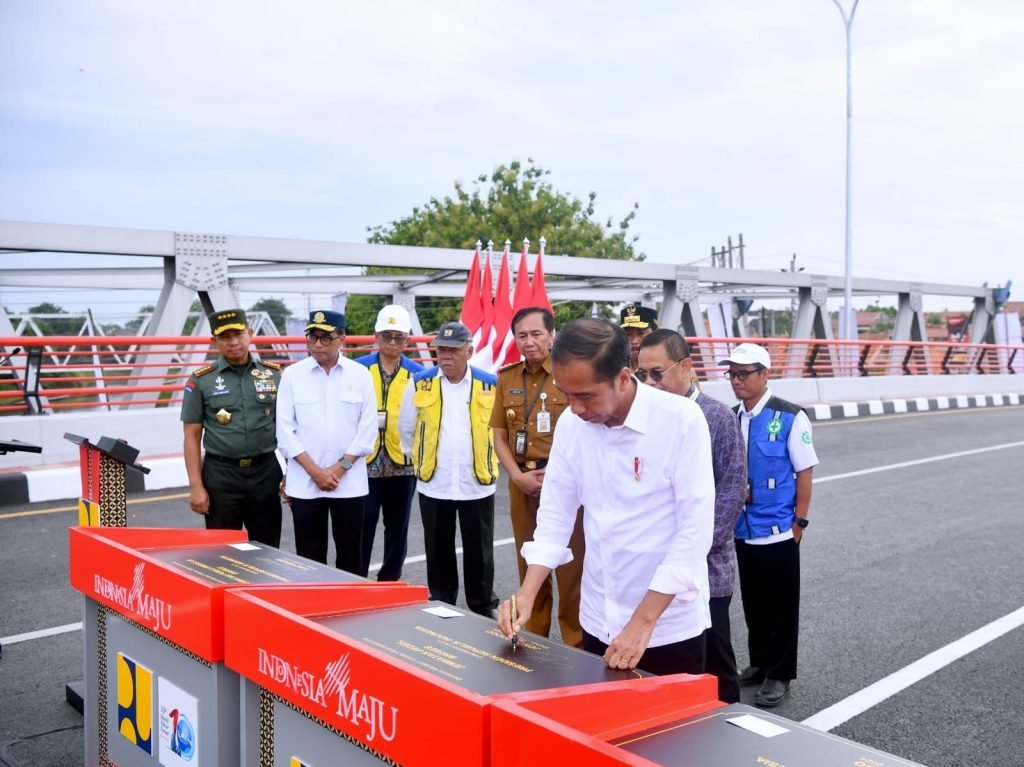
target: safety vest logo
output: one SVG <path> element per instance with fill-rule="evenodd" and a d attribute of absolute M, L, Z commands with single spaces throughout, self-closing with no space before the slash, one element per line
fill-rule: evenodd
<path fill-rule="evenodd" d="M 398 708 L 386 704 L 382 700 L 351 685 L 351 674 L 349 656 L 347 652 L 325 666 L 322 674 L 317 675 L 286 659 L 258 647 L 258 672 L 277 683 L 285 686 L 298 695 L 328 710 L 333 708 L 337 716 L 347 720 L 355 726 L 366 726 L 365 736 L 366 743 L 372 743 L 378 735 L 385 741 L 393 741 L 397 731 Z"/>
<path fill-rule="evenodd" d="M 158 632 L 170 630 L 172 623 L 172 605 L 146 592 L 144 573 L 145 563 L 140 563 L 134 567 L 131 587 L 116 583 L 98 574 L 94 574 L 94 593 L 99 596 L 113 603 L 118 607 L 138 618 L 140 622 Z"/>

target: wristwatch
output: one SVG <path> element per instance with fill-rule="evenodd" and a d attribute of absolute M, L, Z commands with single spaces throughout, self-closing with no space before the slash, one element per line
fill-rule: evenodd
<path fill-rule="evenodd" d="M 807 527 L 809 523 L 809 521 L 806 517 L 802 517 L 796 516 L 794 521 L 797 526 L 803 529 Z"/>
<path fill-rule="evenodd" d="M 340 465 L 347 471 L 351 469 L 354 464 L 344 456 L 339 460 Z"/>

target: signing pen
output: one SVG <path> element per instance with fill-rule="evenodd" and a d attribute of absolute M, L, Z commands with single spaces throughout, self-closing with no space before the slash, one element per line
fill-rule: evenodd
<path fill-rule="evenodd" d="M 513 630 L 513 634 L 511 640 L 513 652 L 516 652 L 518 639 L 517 633 L 515 633 L 515 624 L 518 616 L 516 600 L 516 596 L 514 595 L 510 599 L 511 612 L 510 617 Z"/>

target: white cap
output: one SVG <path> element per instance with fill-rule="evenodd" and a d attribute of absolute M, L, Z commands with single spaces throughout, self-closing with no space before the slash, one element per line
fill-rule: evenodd
<path fill-rule="evenodd" d="M 771 364 L 770 357 L 766 349 L 756 344 L 748 343 L 742 343 L 735 347 L 729 357 L 717 363 L 721 366 L 731 364 L 746 365 L 759 364 L 767 369 L 771 369 Z"/>
<path fill-rule="evenodd" d="M 378 313 L 374 333 L 388 331 L 407 333 L 411 333 L 411 321 L 409 313 L 404 307 L 397 305 L 387 305 Z"/>

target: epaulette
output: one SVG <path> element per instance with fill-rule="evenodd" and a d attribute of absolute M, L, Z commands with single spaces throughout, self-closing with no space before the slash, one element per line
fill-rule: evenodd
<path fill-rule="evenodd" d="M 505 371 L 516 367 L 520 365 L 522 361 L 513 362 L 503 366 L 498 369 L 498 373 L 501 373 Z"/>
<path fill-rule="evenodd" d="M 279 363 L 270 361 L 260 360 L 260 364 L 266 367 L 276 370 L 281 371 L 281 366 Z"/>
<path fill-rule="evenodd" d="M 211 372 L 216 369 L 216 365 L 210 364 L 202 367 L 196 370 L 193 374 L 196 378 L 198 378 L 206 374 Z"/>

